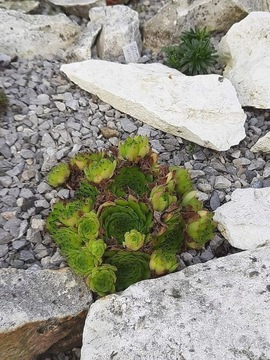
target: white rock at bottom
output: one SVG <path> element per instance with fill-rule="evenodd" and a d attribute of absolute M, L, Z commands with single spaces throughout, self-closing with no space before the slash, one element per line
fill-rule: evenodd
<path fill-rule="evenodd" d="M 231 196 L 231 201 L 216 209 L 214 219 L 218 224 L 218 228 L 222 234 L 229 242 L 233 246 L 240 249 L 254 249 L 261 246 L 270 245 L 270 187 L 266 188 L 256 189 L 238 189 L 233 192 Z"/>
<path fill-rule="evenodd" d="M 97 301 L 90 307 L 84 330 L 81 360 L 97 360 L 106 359 L 121 360 L 125 359 L 132 360 L 223 360 L 270 359 L 270 313 L 269 309 L 270 283 L 270 269 L 269 265 L 270 247 L 241 253 L 210 261 L 204 264 L 193 265 L 179 272 L 153 280 L 149 280 L 138 283 L 125 290 L 121 295 L 111 295 Z"/>
<path fill-rule="evenodd" d="M 200 75 L 192 77 L 186 76 L 180 72 L 161 64 L 122 64 L 96 60 L 89 60 L 82 62 L 62 65 L 61 69 L 69 78 L 83 89 L 98 96 L 104 101 L 121 111 L 165 132 L 171 133 L 206 147 L 220 151 L 224 151 L 237 144 L 245 137 L 244 124 L 246 117 L 237 98 L 235 89 L 227 79 L 220 83 L 218 75 Z"/>

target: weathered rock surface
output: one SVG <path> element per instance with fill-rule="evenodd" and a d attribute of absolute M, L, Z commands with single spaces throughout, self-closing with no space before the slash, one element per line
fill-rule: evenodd
<path fill-rule="evenodd" d="M 46 270 L 37 271 L 10 269 L 12 268 L 0 269 L 0 296 L 1 300 L 0 317 L 0 348 L 1 360 L 32 360 L 49 349 L 53 346 L 61 350 L 61 343 L 65 344 L 68 337 L 71 346 L 80 344 L 85 317 L 90 304 L 92 303 L 92 298 L 91 294 L 81 279 L 74 277 L 70 270 L 64 269 L 58 271 Z"/>
<path fill-rule="evenodd" d="M 20 13 L 12 10 L 8 11 L 0 9 L 0 31 L 1 35 L 0 40 L 0 51 L 12 57 L 19 56 L 26 58 L 31 58 L 38 55 L 44 57 L 52 55 L 57 55 L 61 56 L 66 48 L 70 46 L 80 31 L 80 27 L 63 14 L 53 16 L 39 15 L 29 15 Z"/>
<path fill-rule="evenodd" d="M 142 47 L 142 42 L 139 27 L 139 20 L 138 13 L 127 6 L 121 5 L 115 5 L 117 6 L 99 7 L 92 8 L 89 12 L 90 21 L 102 24 L 102 29 L 97 40 L 97 53 L 99 58 L 112 61 L 117 60 L 121 57 L 123 57 L 123 47 L 135 41 L 137 45 L 140 54 Z"/>
<path fill-rule="evenodd" d="M 214 219 L 218 224 L 218 228 L 223 235 L 229 242 L 233 246 L 240 249 L 254 249 L 261 246 L 270 245 L 270 187 L 266 188 L 256 189 L 251 188 L 247 189 L 238 189 L 233 192 L 231 197 L 231 201 L 216 209 Z"/>
<path fill-rule="evenodd" d="M 196 26 L 200 28 L 206 27 L 210 31 L 227 31 L 234 23 L 239 21 L 245 17 L 249 13 L 253 11 L 270 11 L 270 4 L 269 0 L 260 0 L 256 1 L 250 0 L 224 0 L 220 1 L 212 0 L 197 0 L 193 1 L 187 0 L 171 0 L 152 18 L 144 25 L 144 43 L 147 48 L 159 49 L 163 46 L 179 43 L 179 37 L 183 31 Z"/>
<path fill-rule="evenodd" d="M 222 39 L 219 45 L 219 51 L 220 61 L 225 63 L 224 76 L 231 80 L 236 89 L 240 103 L 244 106 L 252 106 L 258 108 L 270 108 L 270 90 L 269 86 L 270 80 L 270 39 L 269 35 L 270 31 L 270 12 L 254 12 L 238 23 L 233 25 L 226 35 Z"/>
<path fill-rule="evenodd" d="M 95 302 L 91 307 L 86 320 L 83 337 L 83 345 L 81 355 L 81 360 L 90 360 L 111 359 L 118 360 L 127 359 L 131 360 L 140 359 L 170 360 L 174 359 L 189 360 L 221 360 L 270 359 L 270 314 L 269 310 L 270 272 L 269 262 L 270 248 L 265 247 L 258 250 L 248 251 L 200 264 L 191 266 L 179 272 L 154 280 L 143 281 L 130 287 L 120 295 L 111 295 Z"/>
<path fill-rule="evenodd" d="M 266 153 L 270 153 L 270 132 L 267 133 L 267 134 L 259 139 L 250 150 L 253 152 L 261 152 L 259 151 Z"/>
<path fill-rule="evenodd" d="M 229 149 L 232 145 L 236 145 L 245 137 L 244 124 L 246 117 L 237 99 L 235 90 L 228 80 L 220 82 L 217 75 L 208 75 L 189 77 L 175 70 L 161 64 L 121 64 L 95 60 L 90 60 L 83 62 L 62 65 L 61 69 L 69 78 L 83 89 L 98 96 L 115 108 L 140 120 L 163 131 L 179 136 L 203 146 L 221 151 Z"/>
<path fill-rule="evenodd" d="M 101 23 L 99 23 L 89 22 L 87 26 L 81 33 L 79 37 L 75 43 L 71 45 L 66 52 L 65 57 L 68 62 L 81 61 L 87 60 L 91 59 L 92 55 L 92 48 L 96 41 L 96 39 L 102 28 L 102 27 Z"/>
<path fill-rule="evenodd" d="M 56 5 L 62 7 L 65 11 L 66 13 L 81 17 L 88 19 L 89 17 L 89 10 L 93 7 L 106 6 L 106 1 L 104 0 L 48 0 L 51 4 Z"/>
<path fill-rule="evenodd" d="M 23 13 L 28 13 L 35 10 L 39 7 L 39 1 L 31 0 L 13 1 L 15 0 L 0 0 L 0 9 L 10 10 L 14 10 L 19 11 Z"/>

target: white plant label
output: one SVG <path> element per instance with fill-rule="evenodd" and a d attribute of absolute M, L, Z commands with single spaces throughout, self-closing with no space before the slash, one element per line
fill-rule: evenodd
<path fill-rule="evenodd" d="M 124 56 L 127 64 L 128 63 L 133 63 L 138 61 L 140 57 L 140 56 L 136 41 L 133 42 L 127 45 L 122 48 L 123 50 Z"/>

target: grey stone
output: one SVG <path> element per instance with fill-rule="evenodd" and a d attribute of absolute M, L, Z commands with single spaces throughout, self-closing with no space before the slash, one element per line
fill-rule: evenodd
<path fill-rule="evenodd" d="M 137 130 L 137 126 L 134 123 L 134 121 L 131 121 L 131 120 L 127 118 L 122 118 L 124 119 L 120 119 L 120 121 L 121 125 L 124 130 L 125 131 L 129 133 L 131 133 Z"/>
<path fill-rule="evenodd" d="M 46 270 L 31 270 L 1 269 L 0 274 L 1 281 L 0 294 L 1 301 L 0 330 L 1 334 L 0 351 L 2 359 L 10 359 L 14 360 L 27 359 L 33 359 L 37 358 L 56 343 L 58 348 L 57 352 L 61 352 L 65 348 L 78 346 L 82 335 L 83 326 L 87 310 L 92 301 L 92 297 L 83 280 L 78 277 L 74 277 L 73 273 L 67 269 L 63 269 L 58 271 Z M 23 341 L 16 341 L 13 339 L 23 339 Z M 68 339 L 69 344 L 64 340 Z"/>
<path fill-rule="evenodd" d="M 230 188 L 231 184 L 232 184 L 230 180 L 229 180 L 223 176 L 217 176 L 215 181 L 214 188 L 218 190 L 226 189 Z"/>
<path fill-rule="evenodd" d="M 248 167 L 248 170 L 262 170 L 264 168 L 265 162 L 263 159 L 254 159 L 254 161 L 253 159 Z"/>
<path fill-rule="evenodd" d="M 8 246 L 7 244 L 3 244 L 1 245 L 0 246 L 0 258 L 5 256 L 8 252 Z"/>
<path fill-rule="evenodd" d="M 20 155 L 24 158 L 26 159 L 30 158 L 33 158 L 34 156 L 34 155 L 33 151 L 27 149 L 23 149 L 20 151 Z"/>
<path fill-rule="evenodd" d="M 51 136 L 47 133 L 45 133 L 42 138 L 41 142 L 41 146 L 47 148 L 55 148 L 55 143 Z"/>
<path fill-rule="evenodd" d="M 26 240 L 14 240 L 12 243 L 13 248 L 16 250 L 20 250 L 24 247 L 26 246 L 27 242 Z"/>
<path fill-rule="evenodd" d="M 43 200 L 36 200 L 35 203 L 35 207 L 49 208 L 50 206 L 50 205 L 45 199 Z"/>
<path fill-rule="evenodd" d="M 36 260 L 35 259 L 34 254 L 33 255 L 32 251 L 26 250 L 21 250 L 19 254 L 19 260 L 21 260 L 25 262 L 32 261 Z"/>
<path fill-rule="evenodd" d="M 1 176 L 0 179 L 0 184 L 4 187 L 9 187 L 12 183 L 12 178 L 9 176 Z"/>
<path fill-rule="evenodd" d="M 213 211 L 217 209 L 220 205 L 220 199 L 218 194 L 215 190 L 212 194 L 211 198 L 210 199 L 210 206 Z"/>
<path fill-rule="evenodd" d="M 9 232 L 1 228 L 0 229 L 0 244 L 6 244 L 10 242 L 11 242 L 12 238 L 12 237 L 9 233 Z"/>
<path fill-rule="evenodd" d="M 11 60 L 11 57 L 10 56 L 3 53 L 0 53 L 0 64 L 2 67 L 6 67 L 10 64 Z"/>
<path fill-rule="evenodd" d="M 10 147 L 6 144 L 1 144 L 0 147 L 0 154 L 1 154 L 7 159 L 9 159 L 11 156 L 11 152 Z"/>
<path fill-rule="evenodd" d="M 206 360 L 229 359 L 245 359 L 247 353 L 249 358 L 270 359 L 270 350 L 269 325 L 270 321 L 269 302 L 269 282 L 270 270 L 269 265 L 270 247 L 265 247 L 254 251 L 248 251 L 188 267 L 179 272 L 162 277 L 158 279 L 143 281 L 131 286 L 121 294 L 111 295 L 97 301 L 92 305 L 87 317 L 84 330 L 83 346 L 81 352 L 81 360 L 88 360 L 91 353 L 91 360 L 109 359 L 113 355 L 114 360 L 127 359 L 153 359 L 158 360 L 171 359 Z M 208 336 L 214 332 L 215 336 Z"/>
<path fill-rule="evenodd" d="M 4 230 L 9 232 L 10 234 L 11 235 L 16 238 L 19 234 L 20 230 L 20 226 L 22 221 L 20 219 L 16 218 L 14 219 L 8 220 L 5 224 L 3 228 Z"/>
<path fill-rule="evenodd" d="M 199 256 L 202 263 L 206 262 L 214 258 L 214 254 L 212 252 L 210 247 L 209 249 L 203 250 Z"/>

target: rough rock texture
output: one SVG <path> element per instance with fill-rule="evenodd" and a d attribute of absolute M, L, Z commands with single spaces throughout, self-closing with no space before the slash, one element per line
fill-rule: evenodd
<path fill-rule="evenodd" d="M 58 271 L 46 270 L 39 271 L 21 270 L 8 268 L 0 270 L 0 296 L 1 300 L 0 317 L 0 348 L 1 360 L 30 360 L 35 359 L 38 355 L 43 353 L 54 345 L 56 348 L 61 349 L 61 342 L 66 345 L 66 339 L 69 338 L 70 346 L 79 345 L 87 309 L 92 302 L 92 296 L 81 279 L 74 277 L 70 270 L 64 269 Z"/>
<path fill-rule="evenodd" d="M 244 106 L 252 106 L 258 108 L 270 109 L 270 90 L 269 86 L 270 78 L 270 39 L 269 35 L 270 31 L 270 12 L 254 12 L 249 15 L 243 20 L 238 23 L 233 25 L 226 35 L 222 39 L 218 47 L 219 51 L 220 61 L 225 63 L 226 66 L 223 75 L 231 80 L 237 91 L 240 103 Z"/>
<path fill-rule="evenodd" d="M 49 0 L 50 3 L 54 5 L 60 6 L 64 9 L 66 13 L 81 17 L 88 19 L 89 10 L 93 7 L 100 6 L 106 6 L 106 1 L 104 0 Z"/>
<path fill-rule="evenodd" d="M 267 0 L 224 0 L 220 1 L 212 0 L 171 0 L 151 19 L 144 25 L 144 40 L 145 46 L 154 49 L 159 49 L 163 46 L 179 43 L 179 37 L 182 32 L 196 26 L 202 28 L 206 26 L 211 31 L 227 31 L 235 22 L 239 21 L 252 11 L 270 11 L 270 2 Z"/>
<path fill-rule="evenodd" d="M 84 330 L 81 360 L 94 360 L 107 359 L 120 360 L 125 359 L 134 360 L 141 359 L 170 360 L 175 359 L 184 360 L 236 360 L 257 359 L 266 360 L 270 358 L 270 314 L 269 309 L 270 269 L 269 265 L 270 251 L 269 246 L 255 251 L 244 252 L 202 264 L 191 266 L 179 272 L 154 280 L 143 281 L 132 286 L 119 295 L 111 295 L 95 302 L 90 308 Z"/>
<path fill-rule="evenodd" d="M 83 89 L 98 96 L 115 108 L 165 132 L 179 136 L 203 146 L 222 151 L 229 149 L 232 145 L 236 145 L 245 137 L 244 124 L 246 117 L 237 99 L 235 90 L 229 81 L 218 82 L 218 75 L 208 75 L 189 77 L 184 75 L 176 70 L 161 64 L 121 64 L 95 60 L 90 60 L 85 62 L 62 65 L 61 69 L 69 78 Z"/>
<path fill-rule="evenodd" d="M 52 55 L 62 55 L 64 50 L 73 42 L 80 31 L 80 27 L 63 14 L 53 16 L 41 15 L 27 15 L 12 10 L 8 11 L 0 9 L 0 31 L 1 35 L 0 40 L 0 51 L 12 57 L 17 56 L 29 58 L 39 55 L 44 57 Z"/>
<path fill-rule="evenodd" d="M 265 245 L 270 245 L 270 187 L 257 189 L 238 189 L 233 192 L 231 196 L 231 201 L 216 209 L 214 219 L 218 224 L 218 228 L 222 234 L 229 242 L 233 246 L 240 249 L 254 249 L 257 247 Z"/>
<path fill-rule="evenodd" d="M 28 13 L 35 10 L 39 7 L 39 1 L 31 0 L 14 1 L 14 0 L 8 1 L 10 0 L 0 0 L 0 9 L 13 10 L 19 11 L 23 13 Z"/>
<path fill-rule="evenodd" d="M 270 153 L 270 132 L 268 132 L 265 136 L 261 137 L 251 149 L 252 152 L 261 152 L 259 151 L 266 153 Z"/>
<path fill-rule="evenodd" d="M 93 22 L 102 24 L 102 29 L 97 40 L 97 51 L 99 58 L 112 61 L 120 59 L 118 58 L 123 56 L 123 47 L 135 41 L 136 42 L 140 53 L 142 49 L 142 42 L 139 27 L 139 20 L 138 13 L 127 6 L 121 5 L 117 5 L 115 6 L 92 8 L 89 12 L 89 17 Z"/>
<path fill-rule="evenodd" d="M 99 23 L 89 22 L 87 26 L 81 33 L 79 37 L 75 43 L 68 48 L 66 52 L 65 57 L 68 62 L 81 61 L 87 60 L 91 59 L 92 55 L 92 48 L 95 43 L 96 39 L 102 28 L 102 25 Z"/>

